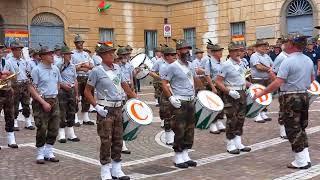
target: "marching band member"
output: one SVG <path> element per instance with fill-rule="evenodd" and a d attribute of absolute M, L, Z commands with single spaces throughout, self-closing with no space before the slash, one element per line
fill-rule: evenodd
<path fill-rule="evenodd" d="M 239 56 L 239 47 L 232 42 L 228 45 L 229 55 L 229 59 L 221 65 L 221 69 L 216 78 L 216 84 L 219 89 L 224 93 L 223 97 L 224 105 L 224 111 L 227 117 L 226 126 L 227 152 L 231 154 L 239 154 L 240 151 L 247 152 L 251 151 L 251 148 L 243 145 L 241 141 L 241 137 L 243 134 L 243 127 L 245 119 L 246 109 L 246 95 L 245 90 L 248 85 L 245 79 L 244 69 L 241 63 Z"/>
<path fill-rule="evenodd" d="M 132 90 L 126 82 L 126 80 L 123 75 L 119 66 L 113 63 L 114 61 L 114 56 L 115 48 L 105 45 L 101 45 L 97 50 L 98 55 L 102 57 L 102 64 L 96 67 L 90 72 L 87 84 L 85 90 L 85 95 L 89 102 L 94 106 L 97 111 L 97 129 L 101 142 L 100 152 L 101 172 L 101 179 L 105 180 L 114 178 L 126 180 L 130 178 L 124 174 L 121 168 L 121 152 L 123 139 L 122 138 L 123 129 L 122 108 L 122 99 L 123 97 L 122 90 L 131 98 L 135 98 L 136 94 Z M 96 102 L 91 92 L 94 90 L 96 88 L 98 101 Z"/>
<path fill-rule="evenodd" d="M 31 58 L 29 62 L 28 60 L 29 69 L 30 75 L 32 71 L 38 64 L 39 64 L 41 59 L 40 60 L 39 51 L 38 49 L 31 49 L 29 53 L 30 53 Z"/>
<path fill-rule="evenodd" d="M 191 59 L 189 50 L 192 48 L 185 40 L 181 39 L 182 40 L 175 40 L 178 58 L 175 62 L 168 65 L 167 69 L 162 81 L 162 85 L 163 91 L 165 95 L 169 100 L 173 107 L 172 112 L 173 110 L 173 130 L 175 134 L 174 140 L 173 147 L 175 153 L 174 160 L 175 167 L 182 168 L 194 167 L 198 164 L 195 161 L 191 160 L 188 154 L 188 149 L 192 148 L 194 138 L 195 120 L 195 105 L 194 101 L 195 97 L 195 81 L 196 79 L 194 70 L 191 69 L 191 63 L 188 63 Z M 169 88 L 169 83 L 172 90 L 171 92 Z M 196 82 L 197 84 L 200 82 Z"/>
<path fill-rule="evenodd" d="M 56 64 L 60 71 L 62 81 L 60 85 L 61 86 L 58 97 L 59 101 L 60 111 L 60 116 L 61 118 L 59 131 L 58 142 L 62 143 L 66 143 L 66 139 L 70 141 L 77 142 L 81 140 L 75 135 L 73 125 L 74 127 L 74 123 L 77 106 L 78 98 L 78 86 L 76 70 L 75 65 L 70 63 L 72 51 L 71 53 L 70 49 L 66 46 L 61 47 L 62 61 Z"/>
<path fill-rule="evenodd" d="M 173 132 L 171 127 L 172 119 L 172 107 L 170 102 L 167 97 L 166 98 L 164 94 L 162 89 L 161 87 L 161 91 L 160 102 L 159 101 L 160 107 L 159 112 L 160 118 L 163 122 L 163 124 L 165 131 L 165 140 L 167 145 L 173 145 L 174 139 L 174 132 Z M 163 49 L 164 59 L 162 60 L 158 60 L 154 65 L 150 73 L 149 73 L 153 78 L 157 78 L 159 80 L 163 80 L 166 73 L 166 68 L 167 70 L 168 65 L 174 62 L 176 58 L 176 50 L 172 48 L 168 47 L 164 47 Z"/>
<path fill-rule="evenodd" d="M 77 35 L 74 39 L 74 44 L 75 42 L 76 49 L 71 52 L 73 52 L 72 56 L 72 60 L 71 62 L 76 65 L 77 74 L 77 78 L 79 91 L 78 90 L 80 97 L 81 95 L 81 111 L 84 125 L 94 125 L 94 122 L 90 120 L 88 112 L 89 111 L 90 105 L 84 95 L 84 91 L 88 77 L 89 72 L 93 67 L 93 61 L 87 52 L 83 51 L 83 47 L 84 41 L 80 36 L 81 35 Z M 77 126 L 79 126 L 80 122 L 76 122 Z M 93 91 L 92 94 L 94 93 Z"/>
<path fill-rule="evenodd" d="M 210 55 L 210 59 L 207 60 L 205 68 L 205 77 L 208 84 L 211 90 L 222 98 L 223 94 L 221 90 L 216 89 L 215 85 L 215 81 L 217 76 L 221 69 L 221 63 L 222 53 L 224 48 L 223 48 L 216 44 L 212 44 L 209 41 L 207 45 L 208 53 L 209 57 Z M 215 134 L 220 134 L 221 132 L 225 132 L 225 127 L 222 121 L 224 117 L 224 113 L 222 112 L 217 115 L 217 116 L 210 126 L 210 133 Z"/>
<path fill-rule="evenodd" d="M 156 106 L 159 106 L 161 91 L 161 81 L 160 81 L 157 79 L 153 79 L 153 84 L 155 91 L 154 95 L 156 102 Z M 163 58 L 162 49 L 163 48 L 159 47 L 155 49 L 155 57 L 154 57 L 150 60 L 154 63 L 152 64 L 156 64 L 156 62 L 161 61 L 163 62 Z"/>
<path fill-rule="evenodd" d="M 271 80 L 269 76 L 269 73 L 272 69 L 273 62 L 269 55 L 267 54 L 268 42 L 265 42 L 261 40 L 257 40 L 256 45 L 255 43 L 256 52 L 251 55 L 250 62 L 252 79 L 252 83 L 255 83 L 260 84 L 267 87 Z M 260 112 L 256 118 L 255 117 L 255 122 L 260 123 L 264 123 L 267 121 L 273 120 L 266 115 L 267 109 L 266 107 L 261 113 Z"/>
<path fill-rule="evenodd" d="M 32 84 L 29 85 L 29 91 L 31 94 L 33 99 L 32 104 L 33 113 L 35 122 L 37 129 L 36 136 L 37 158 L 37 164 L 43 164 L 47 161 L 54 162 L 59 162 L 59 160 L 54 156 L 53 151 L 53 146 L 56 140 L 58 133 L 60 120 L 59 103 L 57 98 L 61 80 L 60 72 L 58 68 L 54 65 L 53 52 L 52 50 L 45 46 L 40 48 L 39 54 L 41 58 L 41 63 L 33 69 L 31 76 L 32 76 Z"/>
<path fill-rule="evenodd" d="M 160 68 L 165 62 L 163 58 L 161 58 L 159 59 L 154 61 L 153 67 L 149 73 L 149 74 L 153 79 L 153 83 L 155 90 L 155 98 L 159 96 L 160 94 L 159 101 L 157 101 L 158 105 L 161 106 L 161 95 L 163 91 L 161 87 L 162 86 L 161 81 L 160 75 L 159 74 Z M 163 118 L 161 118 L 161 114 L 160 116 L 161 122 L 161 126 L 163 129 L 165 123 Z M 155 49 L 156 53 L 156 54 L 160 52 L 160 50 L 162 54 L 162 49 L 163 48 L 159 47 Z M 160 110 L 159 113 L 160 114 Z"/>
<path fill-rule="evenodd" d="M 288 54 L 288 58 L 284 59 L 280 66 L 276 79 L 264 90 L 256 93 L 255 97 L 258 98 L 268 93 L 275 91 L 280 87 L 280 100 L 282 108 L 284 125 L 287 136 L 291 145 L 292 150 L 295 154 L 293 162 L 287 165 L 288 168 L 299 169 L 307 169 L 311 167 L 311 163 L 308 148 L 308 143 L 307 134 L 305 130 L 308 125 L 308 121 L 309 99 L 307 90 L 314 79 L 314 69 L 312 60 L 302 53 L 302 52 L 306 45 L 307 37 L 298 33 L 290 34 L 285 38 L 284 51 Z"/>
<path fill-rule="evenodd" d="M 2 60 L 1 66 L 0 67 L 0 71 L 1 85 L 3 85 L 4 86 L 0 88 L 0 106 L 2 110 L 3 108 L 4 114 L 5 126 L 5 130 L 7 134 L 8 147 L 13 148 L 18 148 L 18 146 L 15 141 L 14 128 L 14 105 L 13 90 L 11 86 L 11 80 L 7 80 L 8 76 L 13 75 L 15 72 L 12 65 L 6 60 L 3 59 L 5 56 L 4 50 L 5 52 L 4 46 L 1 46 L 0 55 Z"/>
<path fill-rule="evenodd" d="M 134 90 L 133 83 L 133 73 L 134 69 L 132 65 L 129 63 L 130 53 L 126 47 L 120 47 L 117 51 L 117 55 L 120 61 L 119 66 L 120 64 L 121 71 L 124 77 L 125 82 L 127 83 L 132 90 Z M 125 141 L 123 141 L 122 152 L 124 154 L 131 154 L 131 152 L 126 146 Z M 128 99 L 126 94 L 124 92 L 123 97 L 125 103 L 127 99 Z"/>
<path fill-rule="evenodd" d="M 13 68 L 17 74 L 17 78 L 16 82 L 14 82 L 12 86 L 14 91 L 14 119 L 15 117 L 14 129 L 15 131 L 19 131 L 18 124 L 18 120 L 17 120 L 19 113 L 19 104 L 21 101 L 22 109 L 22 113 L 25 119 L 25 128 L 30 130 L 34 130 L 35 129 L 32 124 L 30 116 L 31 112 L 30 107 L 30 94 L 28 90 L 28 87 L 30 82 L 27 73 L 28 75 L 29 66 L 27 60 L 26 60 L 21 57 L 22 53 L 23 44 L 17 41 L 14 41 L 11 45 L 12 52 L 14 56 L 8 59 L 13 67 Z"/>
<path fill-rule="evenodd" d="M 199 89 L 196 90 L 196 93 L 202 89 L 206 89 L 207 85 L 208 85 L 206 80 L 204 76 L 205 72 L 205 65 L 203 61 L 206 61 L 203 58 L 203 51 L 197 48 L 195 50 L 195 54 L 196 58 L 192 61 L 192 68 L 195 69 L 196 73 L 196 76 L 201 80 L 202 84 Z"/>
<path fill-rule="evenodd" d="M 62 47 L 61 46 L 57 44 L 56 46 L 55 44 L 54 51 L 54 63 L 55 65 L 62 62 L 62 58 L 61 49 Z"/>
<path fill-rule="evenodd" d="M 284 46 L 284 41 L 281 42 L 282 46 L 282 50 L 281 53 L 277 56 L 274 62 L 274 64 L 272 68 L 272 72 L 274 73 L 271 73 L 272 80 L 275 80 L 279 70 L 280 66 L 284 59 L 285 59 L 289 56 L 288 55 L 284 50 L 283 52 Z M 280 102 L 281 98 L 278 98 L 279 102 L 279 109 L 278 120 L 280 131 L 280 137 L 286 139 L 287 139 L 287 136 L 285 130 L 283 118 L 283 114 L 282 105 L 281 107 L 282 102 Z"/>

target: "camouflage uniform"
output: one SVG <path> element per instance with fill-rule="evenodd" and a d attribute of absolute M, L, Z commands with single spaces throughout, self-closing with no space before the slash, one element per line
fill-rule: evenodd
<path fill-rule="evenodd" d="M 22 108 L 22 113 L 26 118 L 30 117 L 30 96 L 28 89 L 29 82 L 25 82 L 19 83 L 15 82 L 12 86 L 14 90 L 14 119 L 18 119 L 17 118 L 19 114 L 19 102 L 21 102 Z"/>
<path fill-rule="evenodd" d="M 97 131 L 101 141 L 100 152 L 100 162 L 102 165 L 110 163 L 112 158 L 112 160 L 117 162 L 121 161 L 121 155 L 123 139 L 123 131 L 122 110 L 122 105 L 121 107 L 113 108 L 106 107 L 104 108 L 108 110 L 108 114 L 105 118 L 101 116 L 97 113 Z"/>
<path fill-rule="evenodd" d="M 41 104 L 38 102 L 33 100 L 32 102 L 32 106 L 35 124 L 37 128 L 36 139 L 36 147 L 41 147 L 47 144 L 53 145 L 55 143 L 58 132 L 60 120 L 60 115 L 58 98 L 44 98 L 45 101 L 49 103 L 52 107 L 51 111 L 49 113 L 44 111 Z"/>
<path fill-rule="evenodd" d="M 14 122 L 14 113 L 13 94 L 13 90 L 11 87 L 6 89 L 1 89 L 0 92 L 0 109 L 2 109 L 4 110 L 5 128 L 6 132 L 13 132 Z"/>
<path fill-rule="evenodd" d="M 87 101 L 85 96 L 84 95 L 84 90 L 88 80 L 88 77 L 86 76 L 79 76 L 77 77 L 78 85 L 78 91 L 81 97 L 81 112 L 88 112 L 90 108 L 90 103 L 87 102 L 89 101 Z M 92 94 L 94 94 L 94 91 L 92 91 Z"/>
<path fill-rule="evenodd" d="M 122 106 L 116 107 L 109 107 L 99 103 L 100 101 L 115 102 L 122 102 L 123 98 L 123 93 L 118 89 L 120 85 L 126 81 L 119 65 L 113 63 L 113 69 L 103 63 L 100 66 L 94 67 L 92 71 L 90 72 L 87 84 L 95 88 L 97 92 L 98 105 L 104 106 L 104 109 L 108 110 L 107 117 L 102 117 L 97 111 L 97 131 L 100 138 L 101 143 L 100 150 L 100 161 L 103 166 L 111 162 L 111 159 L 116 162 L 121 162 L 121 153 L 123 141 L 123 127 L 122 110 Z M 115 51 L 115 49 L 106 45 L 101 45 L 97 50 L 97 54 L 102 53 L 110 51 Z M 114 77 L 109 76 L 106 72 L 112 72 Z"/>
<path fill-rule="evenodd" d="M 166 98 L 162 92 L 161 95 L 160 100 L 160 104 L 159 111 L 160 119 L 164 120 L 164 128 L 166 132 L 169 132 L 171 129 L 173 116 L 172 111 L 173 108 L 170 102 L 167 97 Z"/>
<path fill-rule="evenodd" d="M 235 100 L 231 96 L 227 95 L 223 95 L 224 107 L 224 113 L 225 113 L 227 117 L 226 126 L 226 135 L 227 139 L 233 139 L 237 136 L 242 136 L 243 132 L 243 127 L 245 119 L 246 109 L 246 95 L 245 91 L 238 91 L 241 97 L 240 98 Z"/>
<path fill-rule="evenodd" d="M 309 94 L 306 93 L 302 94 L 292 94 L 282 95 L 279 97 L 280 105 L 280 110 L 283 114 L 283 120 L 286 131 L 287 136 L 291 145 L 293 153 L 294 152 L 301 152 L 303 149 L 308 147 L 308 140 L 307 135 L 305 129 L 307 128 L 308 124 L 308 120 L 309 100 L 308 95 Z"/>
<path fill-rule="evenodd" d="M 174 108 L 173 111 L 172 128 L 175 134 L 173 148 L 175 152 L 181 152 L 185 149 L 191 149 L 193 145 L 194 137 L 194 130 L 196 121 L 195 118 L 195 110 L 194 101 L 184 101 L 180 100 L 181 102 L 181 107 L 178 109 Z"/>
<path fill-rule="evenodd" d="M 29 80 L 27 74 L 29 66 L 27 63 L 27 61 L 21 58 L 19 59 L 14 58 L 16 57 L 12 57 L 6 61 L 10 61 L 11 64 L 16 73 L 20 73 L 17 76 L 17 81 L 15 81 L 12 85 L 12 86 L 14 90 L 14 118 L 17 119 L 19 112 L 19 103 L 20 101 L 23 109 L 22 114 L 23 114 L 25 118 L 29 118 L 30 114 L 30 94 L 28 91 Z"/>
<path fill-rule="evenodd" d="M 7 86 L 6 86 L 1 89 L 0 90 L 0 109 L 4 111 L 5 127 L 6 132 L 13 132 L 14 122 L 14 95 L 13 90 L 11 86 L 11 81 L 9 81 Z M 0 66 L 0 70 L 1 72 L 5 70 L 14 73 L 14 70 L 10 63 L 4 60 L 2 61 L 5 63 Z"/>
<path fill-rule="evenodd" d="M 62 89 L 59 90 L 59 96 L 58 94 L 59 99 L 60 111 L 61 122 L 60 123 L 60 128 L 71 127 L 73 127 L 75 122 L 74 122 L 76 110 L 77 108 L 76 109 L 77 104 L 76 103 L 75 90 L 73 87 L 70 91 L 66 91 Z"/>

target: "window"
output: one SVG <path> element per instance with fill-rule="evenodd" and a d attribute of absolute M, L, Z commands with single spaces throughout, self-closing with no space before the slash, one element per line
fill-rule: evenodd
<path fill-rule="evenodd" d="M 234 22 L 236 23 L 231 23 L 231 37 L 232 37 L 231 41 L 236 42 L 234 43 L 244 45 L 246 44 L 245 39 L 245 22 Z"/>
<path fill-rule="evenodd" d="M 105 42 L 114 42 L 114 36 L 113 29 L 107 28 L 100 28 L 99 31 L 100 41 Z"/>
<path fill-rule="evenodd" d="M 184 38 L 192 47 L 193 51 L 195 50 L 196 46 L 196 29 L 194 28 L 187 28 L 185 29 L 184 30 Z"/>
<path fill-rule="evenodd" d="M 157 46 L 157 31 L 151 30 L 145 30 L 145 52 L 150 58 L 153 57 L 154 57 L 154 50 Z"/>

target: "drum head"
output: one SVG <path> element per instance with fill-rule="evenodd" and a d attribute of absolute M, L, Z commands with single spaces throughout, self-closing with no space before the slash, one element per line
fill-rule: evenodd
<path fill-rule="evenodd" d="M 144 64 L 151 70 L 154 65 L 153 63 L 147 55 L 144 62 Z"/>
<path fill-rule="evenodd" d="M 260 104 L 266 106 L 271 104 L 272 100 L 272 94 L 270 93 L 267 94 L 261 97 L 256 99 L 255 101 Z M 252 84 L 248 90 L 248 95 L 252 98 L 256 92 L 258 92 L 264 90 L 266 87 L 262 85 L 258 84 L 253 84 L 253 86 Z"/>
<path fill-rule="evenodd" d="M 135 75 L 136 79 L 140 79 L 138 80 L 145 78 L 147 75 L 148 77 L 148 75 L 150 71 L 147 69 L 143 68 L 139 68 L 138 67 L 139 71 L 136 75 L 136 77 Z"/>
<path fill-rule="evenodd" d="M 145 55 L 147 54 L 138 54 L 132 58 L 130 62 L 131 65 L 135 68 L 139 67 L 144 61 L 147 56 Z"/>
<path fill-rule="evenodd" d="M 320 86 L 318 82 L 317 81 L 313 81 L 311 84 L 309 90 L 308 88 L 308 93 L 315 95 L 320 95 Z"/>
<path fill-rule="evenodd" d="M 213 111 L 222 111 L 224 107 L 224 104 L 220 97 L 214 93 L 210 91 L 206 90 L 202 90 L 201 92 L 200 90 L 197 96 L 198 101 L 205 107 Z"/>
<path fill-rule="evenodd" d="M 131 99 L 126 103 L 124 111 L 126 112 L 130 119 L 141 125 L 148 125 L 152 122 L 153 118 L 153 113 L 151 108 L 145 103 L 137 99 Z"/>

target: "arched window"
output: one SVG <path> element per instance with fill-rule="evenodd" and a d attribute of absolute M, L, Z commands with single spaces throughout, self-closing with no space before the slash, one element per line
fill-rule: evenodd
<path fill-rule="evenodd" d="M 38 14 L 32 18 L 31 25 L 31 47 L 37 47 L 40 45 L 39 44 L 48 46 L 52 48 L 57 44 L 58 44 L 62 45 L 64 40 L 64 24 L 61 18 L 58 16 L 52 13 L 45 12 L 43 13 Z"/>
<path fill-rule="evenodd" d="M 289 5 L 287 9 L 287 17 L 294 16 L 311 15 L 313 14 L 312 7 L 310 3 L 308 1 L 304 0 L 293 0 Z"/>

